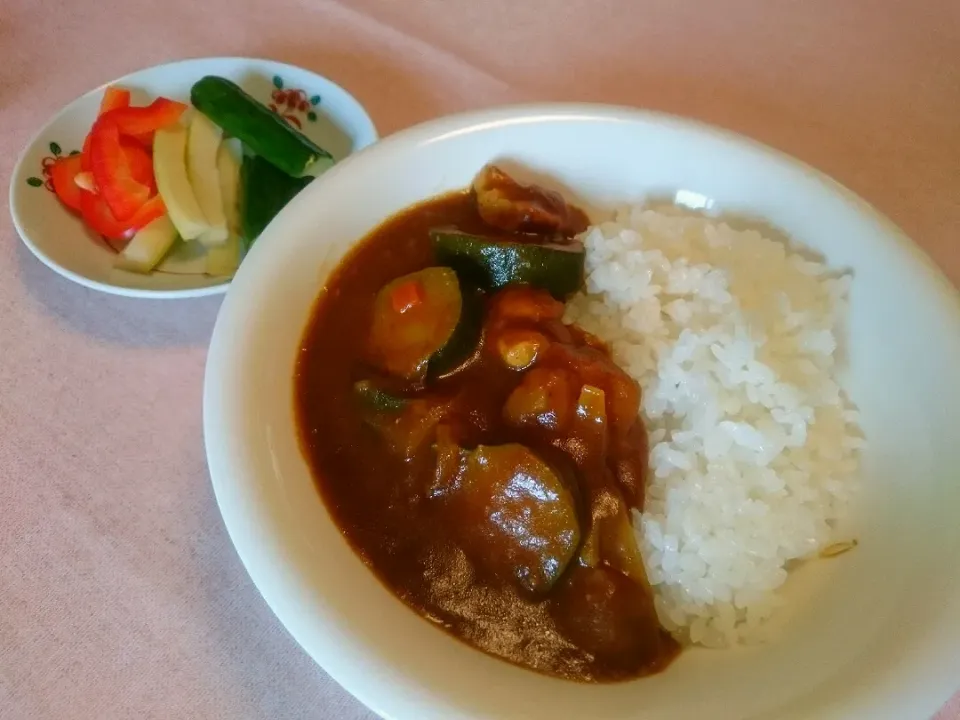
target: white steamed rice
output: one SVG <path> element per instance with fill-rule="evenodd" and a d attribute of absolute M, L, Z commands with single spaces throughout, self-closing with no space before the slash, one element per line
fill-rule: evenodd
<path fill-rule="evenodd" d="M 783 243 L 703 217 L 659 212 L 637 205 L 619 210 L 612 221 L 590 228 L 583 237 L 587 250 L 587 289 L 568 304 L 567 318 L 608 342 L 616 361 L 638 381 L 643 391 L 642 412 L 650 434 L 650 471 L 644 512 L 635 514 L 634 522 L 662 623 L 683 641 L 715 647 L 762 641 L 792 561 L 812 557 L 841 538 L 836 531 L 856 490 L 862 436 L 857 412 L 841 391 L 834 376 L 841 328 L 851 279 L 790 251 Z"/>

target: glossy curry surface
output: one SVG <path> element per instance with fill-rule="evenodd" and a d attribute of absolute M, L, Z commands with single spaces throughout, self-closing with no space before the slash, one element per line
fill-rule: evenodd
<path fill-rule="evenodd" d="M 601 342 L 562 321 L 563 303 L 544 288 L 516 282 L 497 287 L 472 284 L 464 267 L 438 269 L 435 230 L 442 228 L 516 244 L 559 243 L 582 249 L 572 238 L 587 222 L 579 210 L 548 202 L 561 224 L 552 226 L 535 212 L 537 237 L 515 219 L 491 225 L 481 214 L 483 194 L 476 188 L 427 201 L 393 217 L 360 242 L 329 280 L 306 332 L 296 378 L 296 403 L 303 448 L 331 514 L 356 552 L 394 594 L 425 618 L 478 649 L 539 672 L 581 681 L 623 680 L 662 670 L 679 650 L 659 624 L 629 519 L 631 508 L 642 508 L 647 455 L 646 432 L 638 416 L 640 389 L 611 359 Z M 384 354 L 411 338 L 401 327 L 405 319 L 440 307 L 429 331 L 449 334 L 444 353 L 455 343 L 453 364 L 436 354 L 419 369 L 407 361 L 391 364 Z M 456 330 L 441 330 L 452 307 L 460 314 Z M 433 267 L 417 285 L 397 279 Z M 444 281 L 460 294 L 451 302 Z"/>

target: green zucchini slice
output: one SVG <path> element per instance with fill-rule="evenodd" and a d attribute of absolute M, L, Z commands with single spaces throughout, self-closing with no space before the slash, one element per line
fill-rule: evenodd
<path fill-rule="evenodd" d="M 584 281 L 585 251 L 581 243 L 559 244 L 542 244 L 510 241 L 478 236 L 453 230 L 433 229 L 430 233 L 437 261 L 452 267 L 487 290 L 496 290 L 511 284 L 526 284 L 546 290 L 558 299 L 565 299 L 580 289 Z"/>
<path fill-rule="evenodd" d="M 395 279 L 381 289 L 374 300 L 373 318 L 367 348 L 372 362 L 382 370 L 396 377 L 415 382 L 422 381 L 426 376 L 437 377 L 447 374 L 458 368 L 476 350 L 480 337 L 482 317 L 481 300 L 469 286 L 463 289 L 456 273 L 450 267 L 431 267 Z"/>

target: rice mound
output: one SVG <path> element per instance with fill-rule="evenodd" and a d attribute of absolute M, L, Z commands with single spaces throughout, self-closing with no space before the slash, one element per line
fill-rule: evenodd
<path fill-rule="evenodd" d="M 581 237 L 587 250 L 585 291 L 568 303 L 566 318 L 608 342 L 615 360 L 638 381 L 643 391 L 642 412 L 650 437 L 650 469 L 644 510 L 633 519 L 661 622 L 682 641 L 714 648 L 767 640 L 769 619 L 782 600 L 779 594 L 791 562 L 812 557 L 839 539 L 838 528 L 857 489 L 860 450 L 864 443 L 857 412 L 834 378 L 837 349 L 851 278 L 789 251 L 784 243 L 704 217 L 633 206 L 617 210 L 613 220 L 590 228 Z"/>

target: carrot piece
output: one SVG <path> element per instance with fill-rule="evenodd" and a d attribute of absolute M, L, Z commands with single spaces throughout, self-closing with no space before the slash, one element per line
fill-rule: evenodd
<path fill-rule="evenodd" d="M 391 305 L 394 311 L 401 314 L 421 304 L 424 299 L 424 289 L 421 283 L 417 279 L 409 282 L 401 284 L 392 291 L 390 297 L 391 301 Z"/>

